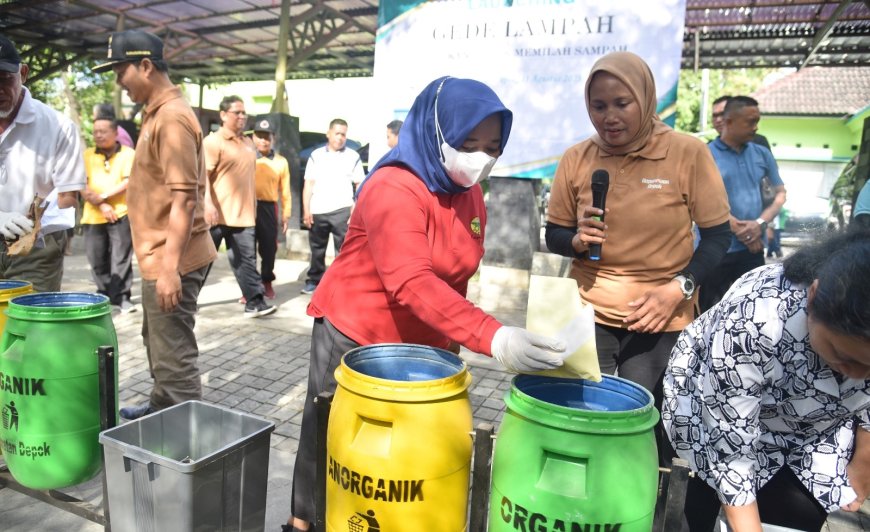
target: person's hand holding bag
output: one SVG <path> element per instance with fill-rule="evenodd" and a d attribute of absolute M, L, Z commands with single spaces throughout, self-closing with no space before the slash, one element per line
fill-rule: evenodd
<path fill-rule="evenodd" d="M 562 365 L 566 347 L 562 341 L 528 332 L 524 329 L 516 327 L 502 326 L 494 335 L 491 347 L 492 356 L 509 370 L 515 372 L 529 372 L 556 368 Z"/>

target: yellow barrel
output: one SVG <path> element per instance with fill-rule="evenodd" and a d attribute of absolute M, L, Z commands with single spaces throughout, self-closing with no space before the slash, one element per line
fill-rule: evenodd
<path fill-rule="evenodd" d="M 7 309 L 9 300 L 20 295 L 29 294 L 32 290 L 32 284 L 26 281 L 10 280 L 4 280 L 0 279 L 0 335 L 1 337 L 7 320 Z M 0 455 L 2 455 L 2 445 L 0 445 Z"/>
<path fill-rule="evenodd" d="M 465 531 L 472 443 L 472 414 L 467 392 L 471 377 L 462 359 L 450 352 L 425 346 L 405 344 L 380 344 L 357 348 L 346 353 L 335 373 L 338 384 L 330 413 L 327 440 L 326 530 L 336 532 L 381 530 L 388 531 L 432 530 L 442 532 Z"/>
<path fill-rule="evenodd" d="M 6 310 L 9 302 L 12 298 L 27 294 L 32 291 L 32 284 L 26 281 L 10 280 L 0 280 L 0 335 L 2 335 L 7 319 Z"/>

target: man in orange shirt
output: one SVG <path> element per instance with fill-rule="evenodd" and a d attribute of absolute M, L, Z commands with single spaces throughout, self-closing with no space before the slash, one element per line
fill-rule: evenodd
<path fill-rule="evenodd" d="M 113 69 L 117 82 L 134 102 L 145 105 L 141 131 L 127 190 L 127 202 L 134 247 L 142 279 L 143 337 L 154 385 L 148 403 L 120 409 L 121 417 L 131 420 L 188 400 L 201 399 L 202 393 L 197 361 L 199 352 L 194 332 L 198 296 L 216 252 L 204 218 L 205 177 L 201 129 L 197 118 L 178 87 L 174 86 L 168 75 L 168 67 L 163 58 L 163 42 L 155 35 L 138 29 L 112 33 L 109 39 L 108 61 L 94 68 L 95 73 Z"/>
<path fill-rule="evenodd" d="M 244 317 L 259 317 L 275 312 L 276 307 L 264 301 L 264 287 L 256 268 L 255 240 L 256 196 L 254 179 L 256 160 L 256 150 L 251 139 L 243 135 L 247 119 L 244 103 L 238 96 L 226 96 L 220 103 L 221 128 L 207 136 L 204 141 L 207 178 L 205 208 L 206 221 L 210 224 L 212 237 L 216 248 L 224 240 L 227 246 L 227 256 L 242 293 L 245 304 Z"/>
<path fill-rule="evenodd" d="M 286 159 L 275 151 L 273 147 L 275 129 L 268 116 L 255 119 L 254 128 L 254 142 L 257 149 L 255 180 L 257 207 L 255 233 L 257 250 L 261 258 L 261 278 L 263 283 L 265 298 L 274 299 L 275 295 L 272 283 L 275 279 L 274 266 L 277 249 L 278 229 L 285 233 L 291 212 L 290 169 Z M 279 224 L 278 203 L 280 197 L 282 213 Z"/>

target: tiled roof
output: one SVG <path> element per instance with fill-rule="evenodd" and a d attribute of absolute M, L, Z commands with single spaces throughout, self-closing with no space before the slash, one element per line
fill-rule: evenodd
<path fill-rule="evenodd" d="M 792 115 L 837 116 L 852 115 L 870 105 L 870 67 L 807 67 L 788 75 L 757 91 L 752 96 L 758 100 L 761 113 L 768 115 Z"/>

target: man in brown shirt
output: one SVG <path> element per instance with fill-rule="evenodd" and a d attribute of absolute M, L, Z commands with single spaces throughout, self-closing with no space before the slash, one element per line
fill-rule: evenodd
<path fill-rule="evenodd" d="M 149 402 L 138 406 L 122 408 L 119 413 L 126 419 L 135 419 L 152 412 L 189 400 L 202 398 L 201 385 L 197 361 L 199 352 L 194 332 L 197 299 L 210 265 L 217 255 L 204 218 L 205 173 L 201 130 L 196 117 L 180 91 L 169 79 L 167 66 L 163 58 L 163 43 L 156 35 L 139 30 L 128 30 L 110 35 L 107 62 L 93 68 L 97 72 L 113 69 L 116 80 L 134 102 L 145 105 L 142 126 L 127 190 L 128 211 L 134 247 L 142 279 L 142 304 L 144 312 L 142 332 L 154 385 Z"/>
<path fill-rule="evenodd" d="M 211 227 L 211 235 L 217 248 L 223 239 L 227 245 L 227 256 L 242 293 L 245 304 L 244 317 L 258 317 L 273 313 L 277 307 L 265 303 L 263 282 L 256 268 L 255 232 L 255 221 L 257 209 L 255 184 L 256 150 L 251 139 L 243 135 L 247 117 L 244 104 L 239 96 L 226 96 L 220 103 L 221 128 L 207 136 L 204 140 L 207 179 L 206 183 L 205 216 Z"/>

